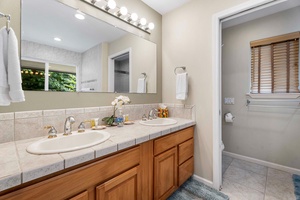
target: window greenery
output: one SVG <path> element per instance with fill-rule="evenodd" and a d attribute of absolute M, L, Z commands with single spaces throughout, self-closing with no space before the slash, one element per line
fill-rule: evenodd
<path fill-rule="evenodd" d="M 76 91 L 76 75 L 71 73 L 61 72 L 49 71 L 49 91 L 65 91 L 72 92 Z M 45 76 L 44 71 L 35 69 L 23 68 L 22 69 L 22 86 L 24 90 L 44 91 L 45 87 Z"/>

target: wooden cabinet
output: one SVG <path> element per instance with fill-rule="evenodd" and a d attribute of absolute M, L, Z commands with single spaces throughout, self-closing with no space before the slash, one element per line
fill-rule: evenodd
<path fill-rule="evenodd" d="M 114 178 L 106 182 L 105 182 L 96 188 L 96 194 L 97 192 L 96 199 L 99 200 L 111 200 L 124 199 L 137 200 L 142 199 L 141 196 L 141 192 L 138 175 L 139 177 L 139 167 L 133 167 L 135 168 L 129 170 Z"/>
<path fill-rule="evenodd" d="M 40 200 L 51 199 L 51 200 L 88 198 L 90 200 L 94 200 L 96 196 L 95 192 L 95 188 L 108 180 L 112 180 L 119 175 L 139 165 L 141 153 L 140 148 L 142 146 L 137 146 L 132 148 L 100 160 L 94 162 L 78 168 L 56 176 L 37 183 L 7 194 L 0 197 L 0 200 L 33 200 Z M 137 185 L 140 181 L 140 177 L 137 177 Z M 87 190 L 87 193 L 83 192 Z"/>
<path fill-rule="evenodd" d="M 169 196 L 186 180 L 192 175 L 194 170 L 193 147 L 193 135 L 194 129 L 191 127 L 157 139 L 140 144 L 131 148 L 111 155 L 106 157 L 73 167 L 42 178 L 31 183 L 26 183 L 16 188 L 9 191 L 0 193 L 0 200 L 43 200 L 47 199 L 56 200 L 64 199 L 73 200 L 117 200 L 121 199 L 140 200 L 165 199 Z"/>
<path fill-rule="evenodd" d="M 193 135 L 194 131 L 193 127 L 192 127 L 177 132 L 173 134 L 154 140 L 154 200 L 162 200 L 168 197 L 182 184 L 193 174 L 194 170 L 194 158 L 193 160 L 194 144 Z"/>
<path fill-rule="evenodd" d="M 177 153 L 177 149 L 175 147 L 157 156 L 155 156 L 154 161 L 154 192 L 154 199 L 165 199 L 177 189 L 177 177 L 178 179 L 177 172 L 177 157 L 178 157 Z"/>
<path fill-rule="evenodd" d="M 89 199 L 88 196 L 88 191 L 85 191 L 69 199 L 70 200 L 88 200 Z"/>

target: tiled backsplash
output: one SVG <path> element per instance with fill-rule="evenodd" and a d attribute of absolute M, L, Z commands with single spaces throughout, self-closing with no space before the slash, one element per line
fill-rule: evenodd
<path fill-rule="evenodd" d="M 75 120 L 75 124 L 72 125 L 74 131 L 76 131 L 78 126 L 82 121 L 87 120 L 94 118 L 99 118 L 99 122 L 103 122 L 100 120 L 105 117 L 113 115 L 113 106 L 102 106 L 100 107 L 96 107 L 78 108 L 68 109 L 46 110 L 30 111 L 10 113 L 0 113 L 0 143 L 4 143 L 13 141 L 45 136 L 48 134 L 48 130 L 44 130 L 44 126 L 49 125 L 53 126 L 57 129 L 58 133 L 62 133 L 66 117 L 70 116 L 74 116 Z M 141 119 L 143 114 L 147 115 L 152 108 L 158 108 L 158 104 L 137 104 L 133 105 L 127 105 L 123 106 L 123 114 L 129 114 L 129 120 L 136 120 Z M 164 104 L 168 106 L 169 112 L 169 117 L 175 117 L 189 119 L 195 119 L 194 106 L 185 105 L 181 104 Z M 90 127 L 90 123 L 86 123 L 86 128 Z"/>

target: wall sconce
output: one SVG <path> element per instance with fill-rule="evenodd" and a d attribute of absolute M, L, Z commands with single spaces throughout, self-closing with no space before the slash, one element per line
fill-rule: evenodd
<path fill-rule="evenodd" d="M 117 7 L 115 0 L 103 0 L 105 1 L 100 0 L 80 0 L 86 3 L 91 4 L 95 7 L 102 11 L 106 12 L 106 13 L 111 15 L 141 30 L 150 34 L 151 32 L 151 30 L 153 30 L 155 26 L 154 23 L 150 22 L 147 26 L 147 21 L 145 18 L 141 18 L 139 19 L 137 14 L 135 13 L 129 13 L 126 7 L 120 7 L 122 8 Z M 109 12 L 109 10 L 113 10 L 117 8 L 119 10 L 115 13 Z"/>

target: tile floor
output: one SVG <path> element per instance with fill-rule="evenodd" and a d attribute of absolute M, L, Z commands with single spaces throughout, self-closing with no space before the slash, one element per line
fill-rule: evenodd
<path fill-rule="evenodd" d="M 292 174 L 271 168 L 270 168 L 253 163 L 237 159 L 227 156 L 223 155 L 223 163 L 222 167 L 223 175 L 223 184 L 221 192 L 225 193 L 229 196 L 230 200 L 296 200 L 294 193 L 294 187 L 292 179 Z"/>

